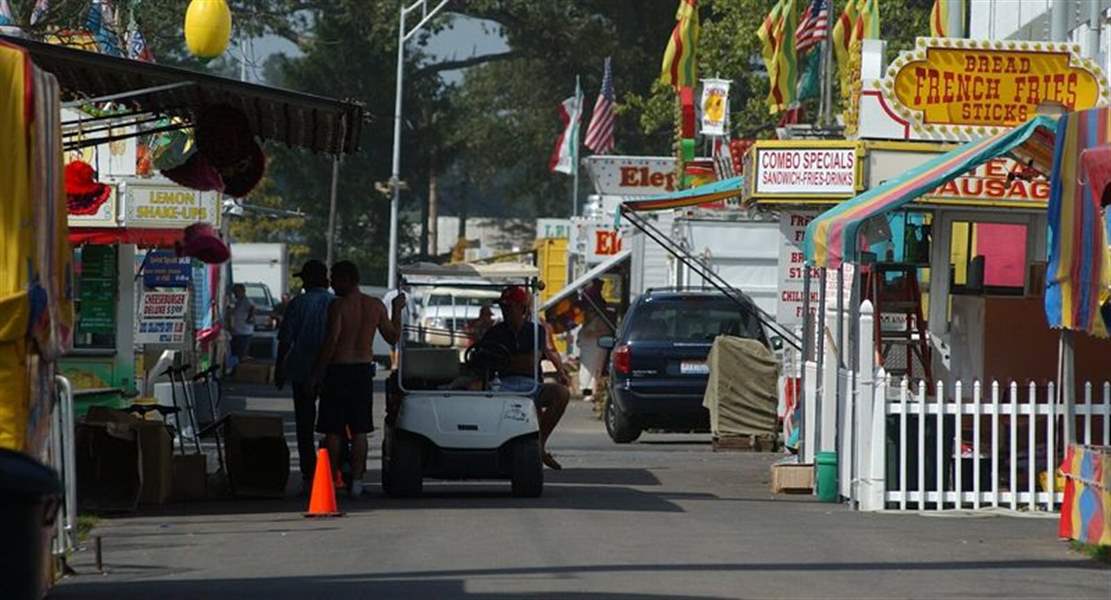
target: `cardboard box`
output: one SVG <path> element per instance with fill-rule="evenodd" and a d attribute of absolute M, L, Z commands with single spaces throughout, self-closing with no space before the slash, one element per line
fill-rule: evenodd
<path fill-rule="evenodd" d="M 164 504 L 169 500 L 173 491 L 173 466 L 172 462 L 173 446 L 172 436 L 161 421 L 141 421 L 136 428 L 141 456 L 142 488 L 140 500 L 141 504 Z"/>
<path fill-rule="evenodd" d="M 252 361 L 245 361 L 236 366 L 234 375 L 231 379 L 237 383 L 256 384 L 270 384 L 273 380 L 273 364 L 269 363 Z"/>
<path fill-rule="evenodd" d="M 80 510 L 96 512 L 117 512 L 134 511 L 138 506 L 142 489 L 141 455 L 137 432 L 130 425 L 110 422 L 87 422 L 76 425 L 75 435 L 77 494 Z"/>
<path fill-rule="evenodd" d="M 203 454 L 192 454 L 190 455 L 177 455 L 172 458 L 173 470 L 172 478 L 173 486 L 173 498 L 178 501 L 184 501 L 204 499 L 207 497 L 207 457 Z"/>
<path fill-rule="evenodd" d="M 813 490 L 814 480 L 814 466 L 810 464 L 777 464 L 771 466 L 771 492 L 776 493 L 809 493 Z"/>
<path fill-rule="evenodd" d="M 285 438 L 283 418 L 276 416 L 235 413 L 226 417 L 223 425 L 229 483 L 233 495 L 253 497 L 283 497 L 289 476 L 290 454 Z"/>

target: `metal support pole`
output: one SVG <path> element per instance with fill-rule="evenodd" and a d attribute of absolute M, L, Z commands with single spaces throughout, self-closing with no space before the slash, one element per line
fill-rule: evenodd
<path fill-rule="evenodd" d="M 1100 41 L 1102 25 L 1101 2 L 1097 1 L 1090 1 L 1088 5 L 1088 22 L 1087 41 L 1088 57 L 1097 61 L 1100 53 Z"/>
<path fill-rule="evenodd" d="M 394 130 L 393 141 L 391 177 L 389 183 L 391 190 L 388 261 L 387 288 L 393 290 L 396 286 L 396 282 L 398 243 L 398 220 L 400 197 L 400 170 L 401 148 L 402 102 L 405 31 L 405 17 L 407 10 L 403 7 L 399 17 L 395 96 Z"/>
<path fill-rule="evenodd" d="M 327 235 L 326 264 L 330 266 L 333 264 L 335 240 L 337 201 L 338 182 L 340 162 L 340 157 L 337 153 L 333 158 L 331 187 L 330 192 L 329 214 Z"/>
<path fill-rule="evenodd" d="M 1050 20 L 1051 27 L 1050 32 L 1050 41 L 1061 42 L 1066 41 L 1068 34 L 1068 16 L 1073 4 L 1071 0 L 1053 0 L 1051 11 Z"/>
<path fill-rule="evenodd" d="M 956 0 L 950 3 L 950 8 L 946 25 L 947 29 L 947 37 L 954 38 L 962 38 L 966 36 L 965 25 L 966 0 Z"/>
<path fill-rule="evenodd" d="M 823 405 L 828 396 L 824 385 L 825 351 L 825 315 L 827 302 L 826 293 L 826 283 L 828 276 L 828 269 L 821 267 L 819 286 L 819 307 L 815 322 L 817 341 L 817 396 L 815 404 L 814 437 L 817 446 L 816 450 L 821 450 Z"/>

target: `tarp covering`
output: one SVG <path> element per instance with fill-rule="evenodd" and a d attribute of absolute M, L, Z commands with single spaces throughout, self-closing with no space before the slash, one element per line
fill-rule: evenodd
<path fill-rule="evenodd" d="M 635 211 L 649 211 L 670 209 L 701 205 L 740 196 L 744 187 L 744 179 L 741 175 L 692 188 L 655 196 L 651 196 L 636 200 L 627 201 L 622 205 L 627 209 Z"/>
<path fill-rule="evenodd" d="M 780 365 L 772 351 L 756 340 L 727 336 L 717 336 L 708 357 L 710 376 L 702 404 L 709 410 L 711 430 L 715 436 L 743 435 L 756 436 L 774 436 L 777 431 L 777 384 Z"/>
<path fill-rule="evenodd" d="M 62 197 L 62 154 L 58 145 L 60 135 L 57 117 L 60 112 L 56 82 L 37 69 L 23 50 L 0 42 L 0 148 L 0 276 L 0 447 L 37 454 L 41 449 L 50 422 L 53 358 L 69 349 L 73 321 L 69 279 L 71 257 L 66 239 L 65 203 Z M 40 353 L 40 360 L 30 360 L 32 351 Z"/>
<path fill-rule="evenodd" d="M 1053 138 L 1052 133 L 1057 124 L 1049 117 L 1039 116 L 1024 124 L 996 135 L 966 144 L 936 157 L 898 177 L 872 189 L 819 215 L 807 227 L 803 249 L 808 260 L 817 267 L 836 268 L 843 262 L 857 262 L 860 243 L 857 232 L 865 222 L 900 208 L 932 190 L 966 173 L 989 160 L 1013 152 L 1024 157 L 1045 156 L 1043 145 Z"/>
<path fill-rule="evenodd" d="M 1103 190 L 1094 191 L 1085 181 L 1100 179 L 1095 167 L 1107 167 L 1094 164 L 1083 170 L 1082 166 L 1087 150 L 1095 150 L 1111 143 L 1111 109 L 1099 108 L 1061 116 L 1057 125 L 1048 214 L 1050 232 L 1045 301 L 1047 321 L 1051 327 L 1081 331 L 1100 337 L 1107 337 L 1108 331 L 1100 312 L 1101 304 L 1111 298 L 1111 260 L 1106 236 L 1107 224 L 1100 206 Z"/>

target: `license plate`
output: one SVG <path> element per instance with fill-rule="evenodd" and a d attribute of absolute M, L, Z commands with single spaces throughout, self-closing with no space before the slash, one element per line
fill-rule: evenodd
<path fill-rule="evenodd" d="M 709 367 L 707 363 L 703 361 L 682 361 L 680 364 L 680 370 L 681 374 L 709 374 Z"/>

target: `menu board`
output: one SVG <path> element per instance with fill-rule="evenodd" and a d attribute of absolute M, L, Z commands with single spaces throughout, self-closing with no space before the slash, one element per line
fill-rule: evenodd
<path fill-rule="evenodd" d="M 115 332 L 116 295 L 118 282 L 116 248 L 111 246 L 98 246 L 88 245 L 81 249 L 81 270 L 78 284 L 79 296 L 78 334 L 110 334 Z"/>

